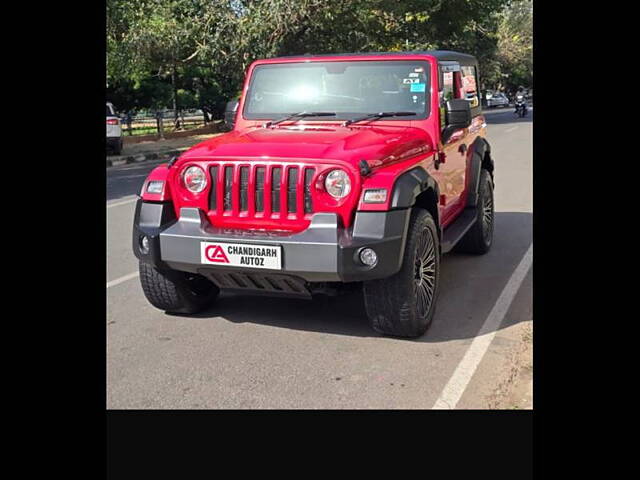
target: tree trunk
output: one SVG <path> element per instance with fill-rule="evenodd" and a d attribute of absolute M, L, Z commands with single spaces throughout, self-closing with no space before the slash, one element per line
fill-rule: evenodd
<path fill-rule="evenodd" d="M 174 113 L 174 127 L 176 130 L 179 128 L 180 124 L 178 117 L 178 103 L 177 96 L 176 73 L 176 66 L 173 62 L 171 73 L 171 81 L 173 89 L 172 90 L 172 101 Z"/>

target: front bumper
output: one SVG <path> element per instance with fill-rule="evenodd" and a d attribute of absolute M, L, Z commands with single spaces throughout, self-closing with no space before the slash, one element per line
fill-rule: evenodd
<path fill-rule="evenodd" d="M 122 136 L 112 137 L 107 136 L 106 139 L 107 148 L 111 149 L 115 149 L 119 147 L 120 146 L 122 141 Z"/>
<path fill-rule="evenodd" d="M 142 261 L 150 263 L 161 269 L 169 269 L 198 273 L 208 276 L 217 272 L 228 272 L 291 275 L 309 282 L 350 282 L 384 278 L 394 274 L 401 268 L 405 239 L 410 217 L 410 209 L 402 209 L 385 212 L 357 212 L 353 228 L 345 229 L 341 226 L 337 215 L 332 213 L 315 213 L 309 226 L 304 232 L 288 235 L 276 233 L 221 229 L 211 225 L 203 212 L 195 208 L 182 208 L 177 219 L 171 202 L 162 203 L 146 202 L 139 199 L 136 206 L 133 230 L 133 253 Z M 282 270 L 271 270 L 229 266 L 205 265 L 200 262 L 201 241 L 278 245 L 282 247 Z M 364 266 L 358 259 L 359 250 L 364 247 L 373 248 L 378 256 L 378 263 L 373 267 Z M 149 253 L 143 254 L 140 247 L 140 240 L 143 235 L 149 237 Z"/>

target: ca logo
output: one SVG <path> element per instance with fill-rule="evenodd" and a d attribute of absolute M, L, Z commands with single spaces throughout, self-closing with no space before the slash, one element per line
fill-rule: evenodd
<path fill-rule="evenodd" d="M 209 261 L 219 263 L 230 263 L 226 255 L 221 247 L 217 245 L 209 245 L 205 250 L 205 256 Z"/>

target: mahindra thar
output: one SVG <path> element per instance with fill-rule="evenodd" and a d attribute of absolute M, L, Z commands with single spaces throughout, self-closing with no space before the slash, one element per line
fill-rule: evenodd
<path fill-rule="evenodd" d="M 494 216 L 493 187 L 494 166 L 479 99 L 478 63 L 473 56 L 450 51 L 299 56 L 259 60 L 250 65 L 238 106 L 233 130 L 203 142 L 152 171 L 144 183 L 136 206 L 133 230 L 133 251 L 139 260 L 140 280 L 145 296 L 153 306 L 170 313 L 193 314 L 211 305 L 222 290 L 307 297 L 361 286 L 368 318 L 374 330 L 390 336 L 417 337 L 425 332 L 433 320 L 439 287 L 441 255 L 453 250 L 483 255 L 491 248 Z"/>

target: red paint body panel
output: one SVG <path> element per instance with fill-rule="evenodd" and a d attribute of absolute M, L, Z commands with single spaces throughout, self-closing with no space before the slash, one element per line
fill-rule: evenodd
<path fill-rule="evenodd" d="M 143 198 L 150 200 L 172 199 L 177 215 L 182 207 L 196 207 L 205 211 L 212 225 L 231 228 L 300 231 L 308 227 L 312 214 L 303 212 L 303 168 L 315 168 L 311 190 L 314 212 L 336 212 L 346 228 L 352 224 L 356 210 L 381 211 L 388 210 L 392 189 L 399 175 L 420 164 L 435 178 L 447 200 L 444 205 L 439 205 L 442 226 L 448 225 L 465 206 L 469 150 L 463 152 L 460 144 L 470 145 L 477 135 L 483 133 L 484 117 L 476 117 L 471 128 L 459 131 L 445 146 L 440 145 L 440 120 L 438 92 L 438 62 L 433 56 L 421 54 L 405 55 L 324 56 L 318 62 L 415 60 L 430 62 L 430 115 L 424 120 L 377 120 L 370 123 L 342 126 L 342 122 L 326 120 L 285 122 L 275 127 L 263 128 L 264 120 L 246 120 L 242 115 L 250 78 L 257 64 L 308 62 L 314 59 L 299 57 L 256 61 L 249 67 L 239 106 L 234 130 L 196 145 L 182 155 L 170 169 L 160 165 L 151 174 L 147 180 L 166 179 L 165 189 L 161 195 L 143 194 Z M 256 169 L 259 165 L 267 170 L 265 192 L 271 190 L 269 173 L 273 167 L 298 168 L 297 210 L 295 214 L 271 211 L 270 195 L 264 194 L 264 212 L 255 212 L 255 193 Z M 232 210 L 224 211 L 222 188 L 217 188 L 216 208 L 211 210 L 209 167 L 219 165 L 218 173 L 226 166 L 233 166 Z M 338 202 L 322 189 L 323 176 L 334 168 L 342 168 L 348 173 L 352 183 L 351 195 Z M 182 182 L 181 173 L 189 165 L 198 165 L 205 169 L 209 181 L 204 191 L 196 195 L 187 191 Z M 368 188 L 386 188 L 390 191 L 385 204 L 364 204 L 362 200 L 363 190 Z M 238 211 L 240 189 L 240 167 L 248 167 L 248 211 Z M 362 159 L 368 162 L 374 174 L 362 179 L 357 166 Z M 437 170 L 433 163 L 439 151 L 444 153 L 445 162 Z M 286 200 L 286 189 L 281 188 L 281 208 Z M 218 185 L 222 187 L 222 175 L 218 175 Z M 283 187 L 286 176 L 281 177 Z"/>

